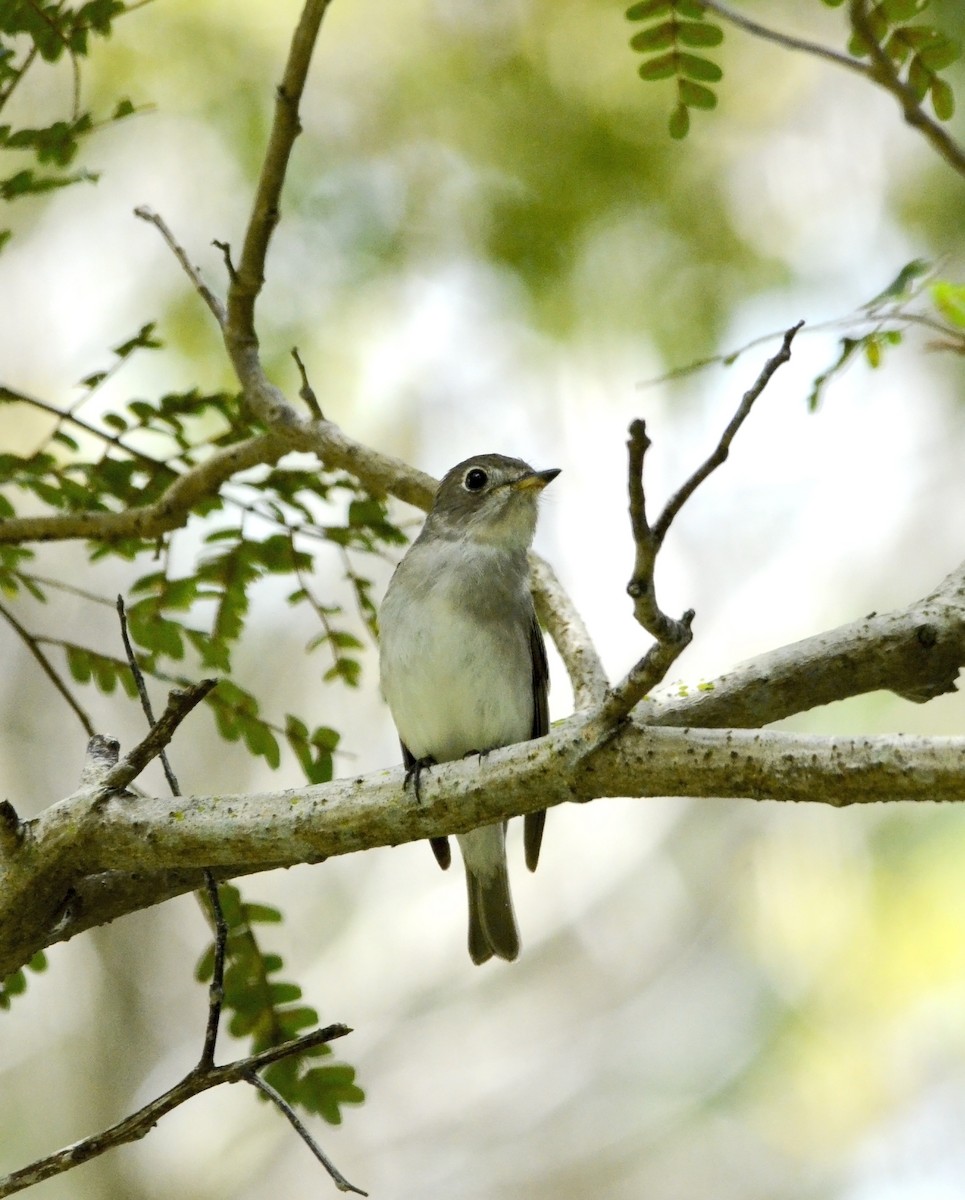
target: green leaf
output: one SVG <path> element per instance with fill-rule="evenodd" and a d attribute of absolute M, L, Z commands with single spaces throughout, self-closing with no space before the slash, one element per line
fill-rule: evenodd
<path fill-rule="evenodd" d="M 259 923 L 279 923 L 283 920 L 281 912 L 273 906 L 256 903 L 245 903 L 243 911 L 248 924 Z"/>
<path fill-rule="evenodd" d="M 961 57 L 961 45 L 949 38 L 936 34 L 919 52 L 918 56 L 922 62 L 930 71 L 935 72 L 945 69 Z"/>
<path fill-rule="evenodd" d="M 677 58 L 681 73 L 693 79 L 708 82 L 718 82 L 722 77 L 722 70 L 718 65 L 702 57 L 685 53 L 680 53 Z"/>
<path fill-rule="evenodd" d="M 91 658 L 88 652 L 77 646 L 68 645 L 65 650 L 68 668 L 72 677 L 79 683 L 88 683 L 92 676 Z"/>
<path fill-rule="evenodd" d="M 638 33 L 631 39 L 630 44 L 633 49 L 639 51 L 652 51 L 665 49 L 674 45 L 676 40 L 676 34 L 678 27 L 676 21 L 670 21 L 663 24 L 654 26 Z"/>
<path fill-rule="evenodd" d="M 644 79 L 650 81 L 668 78 L 677 73 L 677 53 L 669 53 L 642 63 L 638 69 L 638 74 Z"/>
<path fill-rule="evenodd" d="M 298 985 L 291 983 L 272 983 L 269 987 L 269 993 L 272 1003 L 276 1005 L 288 1003 L 300 999 L 302 995 L 302 990 Z"/>
<path fill-rule="evenodd" d="M 867 310 L 873 310 L 887 303 L 899 302 L 908 299 L 914 294 L 916 282 L 932 270 L 933 264 L 930 260 L 917 258 L 904 265 L 893 280 L 880 292 L 862 307 Z"/>
<path fill-rule="evenodd" d="M 917 101 L 921 102 L 928 93 L 931 85 L 932 75 L 929 69 L 923 62 L 920 56 L 915 56 L 911 61 L 906 82 L 908 87 Z"/>
<path fill-rule="evenodd" d="M 935 77 L 931 83 L 931 100 L 933 109 L 937 118 L 943 121 L 950 120 L 954 114 L 955 108 L 955 100 L 952 88 L 945 80 Z"/>
<path fill-rule="evenodd" d="M 310 1068 L 300 1082 L 298 1092 L 300 1103 L 310 1111 L 316 1113 L 331 1125 L 339 1125 L 342 1119 L 341 1106 L 348 1104 L 362 1104 L 366 1095 L 355 1083 L 355 1069 L 348 1066 L 337 1064 L 328 1066 Z"/>
<path fill-rule="evenodd" d="M 668 120 L 668 128 L 671 137 L 678 140 L 683 139 L 689 131 L 690 123 L 689 112 L 685 104 L 679 103 L 672 111 Z"/>
<path fill-rule="evenodd" d="M 719 26 L 703 21 L 697 22 L 683 22 L 677 25 L 677 39 L 682 45 L 709 47 L 719 45 L 723 40 L 723 31 Z"/>
<path fill-rule="evenodd" d="M 681 103 L 687 106 L 707 110 L 715 108 L 717 104 L 717 97 L 710 89 L 686 79 L 681 79 L 678 83 L 678 93 Z"/>
<path fill-rule="evenodd" d="M 892 24 L 906 21 L 917 15 L 926 8 L 929 0 L 882 0 L 882 3 L 878 6 L 888 22 Z"/>
<path fill-rule="evenodd" d="M 644 20 L 660 16 L 673 10 L 672 0 L 639 0 L 641 1 L 632 5 L 626 10 L 626 18 L 631 21 Z"/>
<path fill-rule="evenodd" d="M 933 302 L 943 317 L 953 325 L 965 329 L 965 285 L 940 280 L 932 284 L 930 290 Z"/>

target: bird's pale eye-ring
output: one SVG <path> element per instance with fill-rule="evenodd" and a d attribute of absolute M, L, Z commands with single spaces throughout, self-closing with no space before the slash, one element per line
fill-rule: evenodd
<path fill-rule="evenodd" d="M 466 474 L 463 481 L 463 485 L 466 490 L 472 492 L 478 492 L 482 490 L 490 480 L 488 474 L 484 469 L 476 467 L 469 470 Z"/>

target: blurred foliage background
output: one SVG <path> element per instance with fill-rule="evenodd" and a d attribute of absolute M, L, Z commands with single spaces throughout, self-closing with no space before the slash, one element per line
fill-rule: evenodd
<path fill-rule="evenodd" d="M 716 112 L 695 114 L 685 142 L 667 137 L 668 93 L 639 79 L 622 5 L 598 0 L 335 0 L 323 26 L 258 318 L 269 373 L 293 396 L 297 344 L 324 411 L 353 435 L 439 474 L 464 455 L 494 449 L 564 469 L 547 498 L 538 540 L 586 616 L 614 677 L 643 649 L 624 591 L 632 555 L 625 519 L 623 435 L 631 417 L 646 416 L 653 438 L 651 489 L 669 489 L 709 450 L 770 348 L 665 384 L 644 382 L 805 318 L 813 326 L 854 312 L 914 258 L 940 259 L 943 278 L 965 278 L 965 186 L 900 119 L 894 100 L 832 66 L 726 29 Z M 284 908 L 287 922 L 266 934 L 325 1021 L 345 1020 L 357 1031 L 338 1049 L 356 1065 L 369 1100 L 321 1139 L 345 1174 L 376 1196 L 533 1197 L 957 1200 L 965 1186 L 965 828 L 962 813 L 895 806 L 840 812 L 772 804 L 626 800 L 552 813 L 541 871 L 515 883 L 525 950 L 519 964 L 473 969 L 465 952 L 462 882 L 438 873 L 425 846 L 403 847 L 247 881 L 244 894 Z M 0 256 L 2 381 L 62 406 L 134 331 L 155 320 L 166 351 L 133 358 L 102 391 L 102 404 L 194 386 L 210 391 L 233 386 L 215 328 L 154 231 L 131 216 L 137 203 L 159 210 L 217 289 L 224 269 L 212 240 L 240 241 L 297 4 L 157 0 L 124 17 L 81 70 L 85 105 L 108 114 L 122 96 L 149 108 L 90 137 L 81 159 L 101 180 L 8 205 L 12 237 Z M 924 594 L 960 561 L 965 535 L 965 392 L 961 358 L 935 353 L 913 329 L 876 372 L 856 361 L 808 414 L 812 379 L 835 359 L 840 328 L 804 333 L 720 472 L 679 519 L 660 568 L 667 607 L 697 608 L 696 641 L 679 666 L 689 687 L 752 654 Z M 188 1068 L 200 1048 L 207 998 L 191 975 L 208 934 L 190 896 L 53 949 L 49 969 L 0 1020 L 0 1171 L 116 1121 Z M 280 1120 L 238 1088 L 208 1094 L 165 1120 L 148 1139 L 37 1189 L 46 1198 L 309 1195 L 329 1185 Z M 303 651 L 315 630 L 267 579 L 252 589 L 252 624 L 235 672 L 270 711 L 307 710 L 342 733 L 336 771 L 360 773 L 399 759 L 368 647 L 359 688 L 322 683 L 323 664 Z M 2 628 L 0 788 L 29 816 L 75 787 L 86 737 L 7 627 Z M 291 758 L 275 774 L 200 721 L 173 744 L 183 788 L 203 793 L 299 783 Z M 794 719 L 795 729 L 962 733 L 961 694 L 918 707 L 876 694 Z M 772 26 L 845 48 L 844 14 L 813 0 L 740 5 Z M 27 80 L 14 99 L 18 118 L 35 125 L 69 111 L 74 83 L 67 63 Z M 117 646 L 114 617 L 74 597 L 46 614 L 49 629 Z M 97 727 L 130 743 L 140 735 L 140 713 L 121 695 L 86 697 Z M 0 410 L 3 445 L 21 451 L 43 435 L 42 420 Z M 95 587 L 79 547 L 49 547 L 50 567 Z M 934 0 L 931 19 L 953 34 L 965 28 L 963 0 Z M 316 562 L 318 584 L 339 592 L 344 567 L 335 553 Z M 95 586 L 108 595 L 130 583 L 123 564 L 105 564 Z M 566 678 L 554 662 L 553 716 L 569 712 Z M 176 537 L 183 562 L 199 552 L 197 530 Z M 392 567 L 378 562 L 377 596 Z"/>

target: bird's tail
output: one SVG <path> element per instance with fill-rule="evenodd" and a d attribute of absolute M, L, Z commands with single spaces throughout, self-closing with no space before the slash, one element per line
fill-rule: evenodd
<path fill-rule="evenodd" d="M 519 954 L 520 942 L 510 891 L 505 846 L 505 830 L 502 824 L 484 827 L 458 837 L 465 864 L 469 907 L 469 927 L 468 942 L 470 955 L 474 963 L 481 964 L 495 955 L 509 961 L 515 960 Z"/>

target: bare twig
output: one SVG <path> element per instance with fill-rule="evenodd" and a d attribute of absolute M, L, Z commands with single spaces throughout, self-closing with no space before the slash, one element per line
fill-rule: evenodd
<path fill-rule="evenodd" d="M 280 197 L 293 144 L 300 131 L 299 107 L 319 29 L 330 0 L 306 0 L 294 32 L 282 80 L 277 92 L 274 118 L 237 269 L 228 292 L 227 338 L 229 351 L 244 344 L 257 347 L 254 319 L 255 304 L 264 282 L 264 269 L 269 241 L 279 219 Z M 239 370 L 239 377 L 244 385 L 244 373 Z"/>
<path fill-rule="evenodd" d="M 600 737 L 605 738 L 650 690 L 659 683 L 692 639 L 693 610 L 688 610 L 678 619 L 670 618 L 661 608 L 656 597 L 655 578 L 656 560 L 673 520 L 701 484 L 726 460 L 733 440 L 760 395 L 778 368 L 790 358 L 791 344 L 803 321 L 786 330 L 780 350 L 768 360 L 750 389 L 745 393 L 735 414 L 723 432 L 714 451 L 669 499 L 657 519 L 652 523 L 648 520 L 644 479 L 645 455 L 651 444 L 644 421 L 636 420 L 630 424 L 628 444 L 628 486 L 631 527 L 636 550 L 633 573 L 627 587 L 628 594 L 633 598 L 635 618 L 657 641 L 640 660 L 608 696 L 593 718 Z"/>
<path fill-rule="evenodd" d="M 725 429 L 715 450 L 706 460 L 668 501 L 654 526 L 653 532 L 659 546 L 663 541 L 672 522 L 691 495 L 710 474 L 726 461 L 732 441 L 750 412 L 753 405 L 779 367 L 790 360 L 793 340 L 804 324 L 803 319 L 785 331 L 781 347 L 777 353 L 768 360 L 752 386 L 744 395 L 737 411 Z"/>
<path fill-rule="evenodd" d="M 71 1169 L 121 1145 L 142 1139 L 156 1125 L 159 1119 L 198 1094 L 226 1083 L 249 1082 L 251 1074 L 273 1063 L 293 1055 L 298 1055 L 352 1032 L 347 1026 L 335 1024 L 312 1032 L 286 1043 L 222 1066 L 196 1067 L 169 1090 L 105 1131 L 77 1142 L 0 1179 L 0 1198 L 6 1197 Z"/>
<path fill-rule="evenodd" d="M 600 703 L 607 694 L 608 680 L 601 661 L 581 615 L 560 582 L 550 564 L 537 555 L 531 553 L 529 558 L 534 599 L 538 617 L 548 631 L 562 658 L 571 682 L 576 711 L 584 711 Z"/>
<path fill-rule="evenodd" d="M 871 76 L 870 68 L 859 60 L 823 45 L 770 28 L 748 17 L 718 0 L 698 0 L 702 7 L 715 13 L 729 23 L 756 37 L 773 42 L 787 49 L 802 51 L 821 58 L 865 76 Z"/>
<path fill-rule="evenodd" d="M 215 930 L 213 970 L 208 992 L 209 1003 L 205 1034 L 199 1065 L 200 1070 L 213 1068 L 215 1052 L 224 998 L 224 972 L 229 931 L 214 874 L 208 867 L 204 871 L 205 892 Z"/>
<path fill-rule="evenodd" d="M 351 1184 L 338 1170 L 317 1144 L 292 1108 L 278 1092 L 253 1070 L 246 1077 L 247 1081 L 261 1092 L 279 1109 L 327 1172 L 340 1191 L 368 1197 L 368 1193 Z"/>
<path fill-rule="evenodd" d="M 129 666 L 133 676 L 143 711 L 149 725 L 153 728 L 155 724 L 153 709 L 142 672 L 139 665 L 130 639 L 124 597 L 118 593 L 116 600 L 116 608 L 120 622 L 122 639 Z M 159 754 L 163 770 L 172 794 L 180 795 L 180 788 L 167 755 L 166 749 L 162 748 Z"/>
<path fill-rule="evenodd" d="M 902 81 L 897 68 L 876 38 L 869 17 L 866 0 L 850 0 L 849 14 L 853 30 L 865 45 L 872 61 L 869 72 L 874 81 L 892 94 L 901 107 L 905 121 L 923 135 L 943 159 L 961 175 L 965 177 L 965 149 L 957 143 L 940 123 L 928 116 L 912 88 Z"/>
<path fill-rule="evenodd" d="M 324 420 L 324 416 L 314 391 L 309 381 L 306 369 L 298 351 L 297 347 L 293 347 L 291 353 L 299 371 L 301 382 L 299 395 L 305 403 L 314 419 L 320 421 Z"/>
<path fill-rule="evenodd" d="M 175 256 L 195 288 L 201 296 L 218 323 L 223 328 L 227 319 L 224 305 L 204 281 L 198 269 L 193 266 L 185 251 L 181 246 L 161 216 L 148 207 L 143 205 L 135 208 L 134 212 L 137 217 L 156 227 Z"/>
<path fill-rule="evenodd" d="M 69 689 L 40 648 L 35 637 L 28 631 L 6 607 L 0 604 L 0 614 L 23 642 L 42 670 L 75 714 L 89 737 L 94 736 L 95 730 L 90 719 L 71 694 Z"/>
<path fill-rule="evenodd" d="M 96 438 L 107 446 L 115 446 L 150 470 L 164 470 L 166 464 L 125 444 L 117 433 L 110 434 L 77 416 L 73 408 L 63 410 L 48 402 L 0 383 L 0 400 L 4 401 L 22 403 L 54 417 L 59 425 L 67 422 Z M 120 359 L 105 374 L 111 372 L 126 360 Z M 174 475 L 173 469 L 168 468 Z"/>
<path fill-rule="evenodd" d="M 105 776 L 101 786 L 105 794 L 122 790 L 139 775 L 150 762 L 162 752 L 181 723 L 193 709 L 218 684 L 216 679 L 207 679 L 184 690 L 174 690 L 170 693 L 165 711 L 144 739 L 133 749 Z"/>

